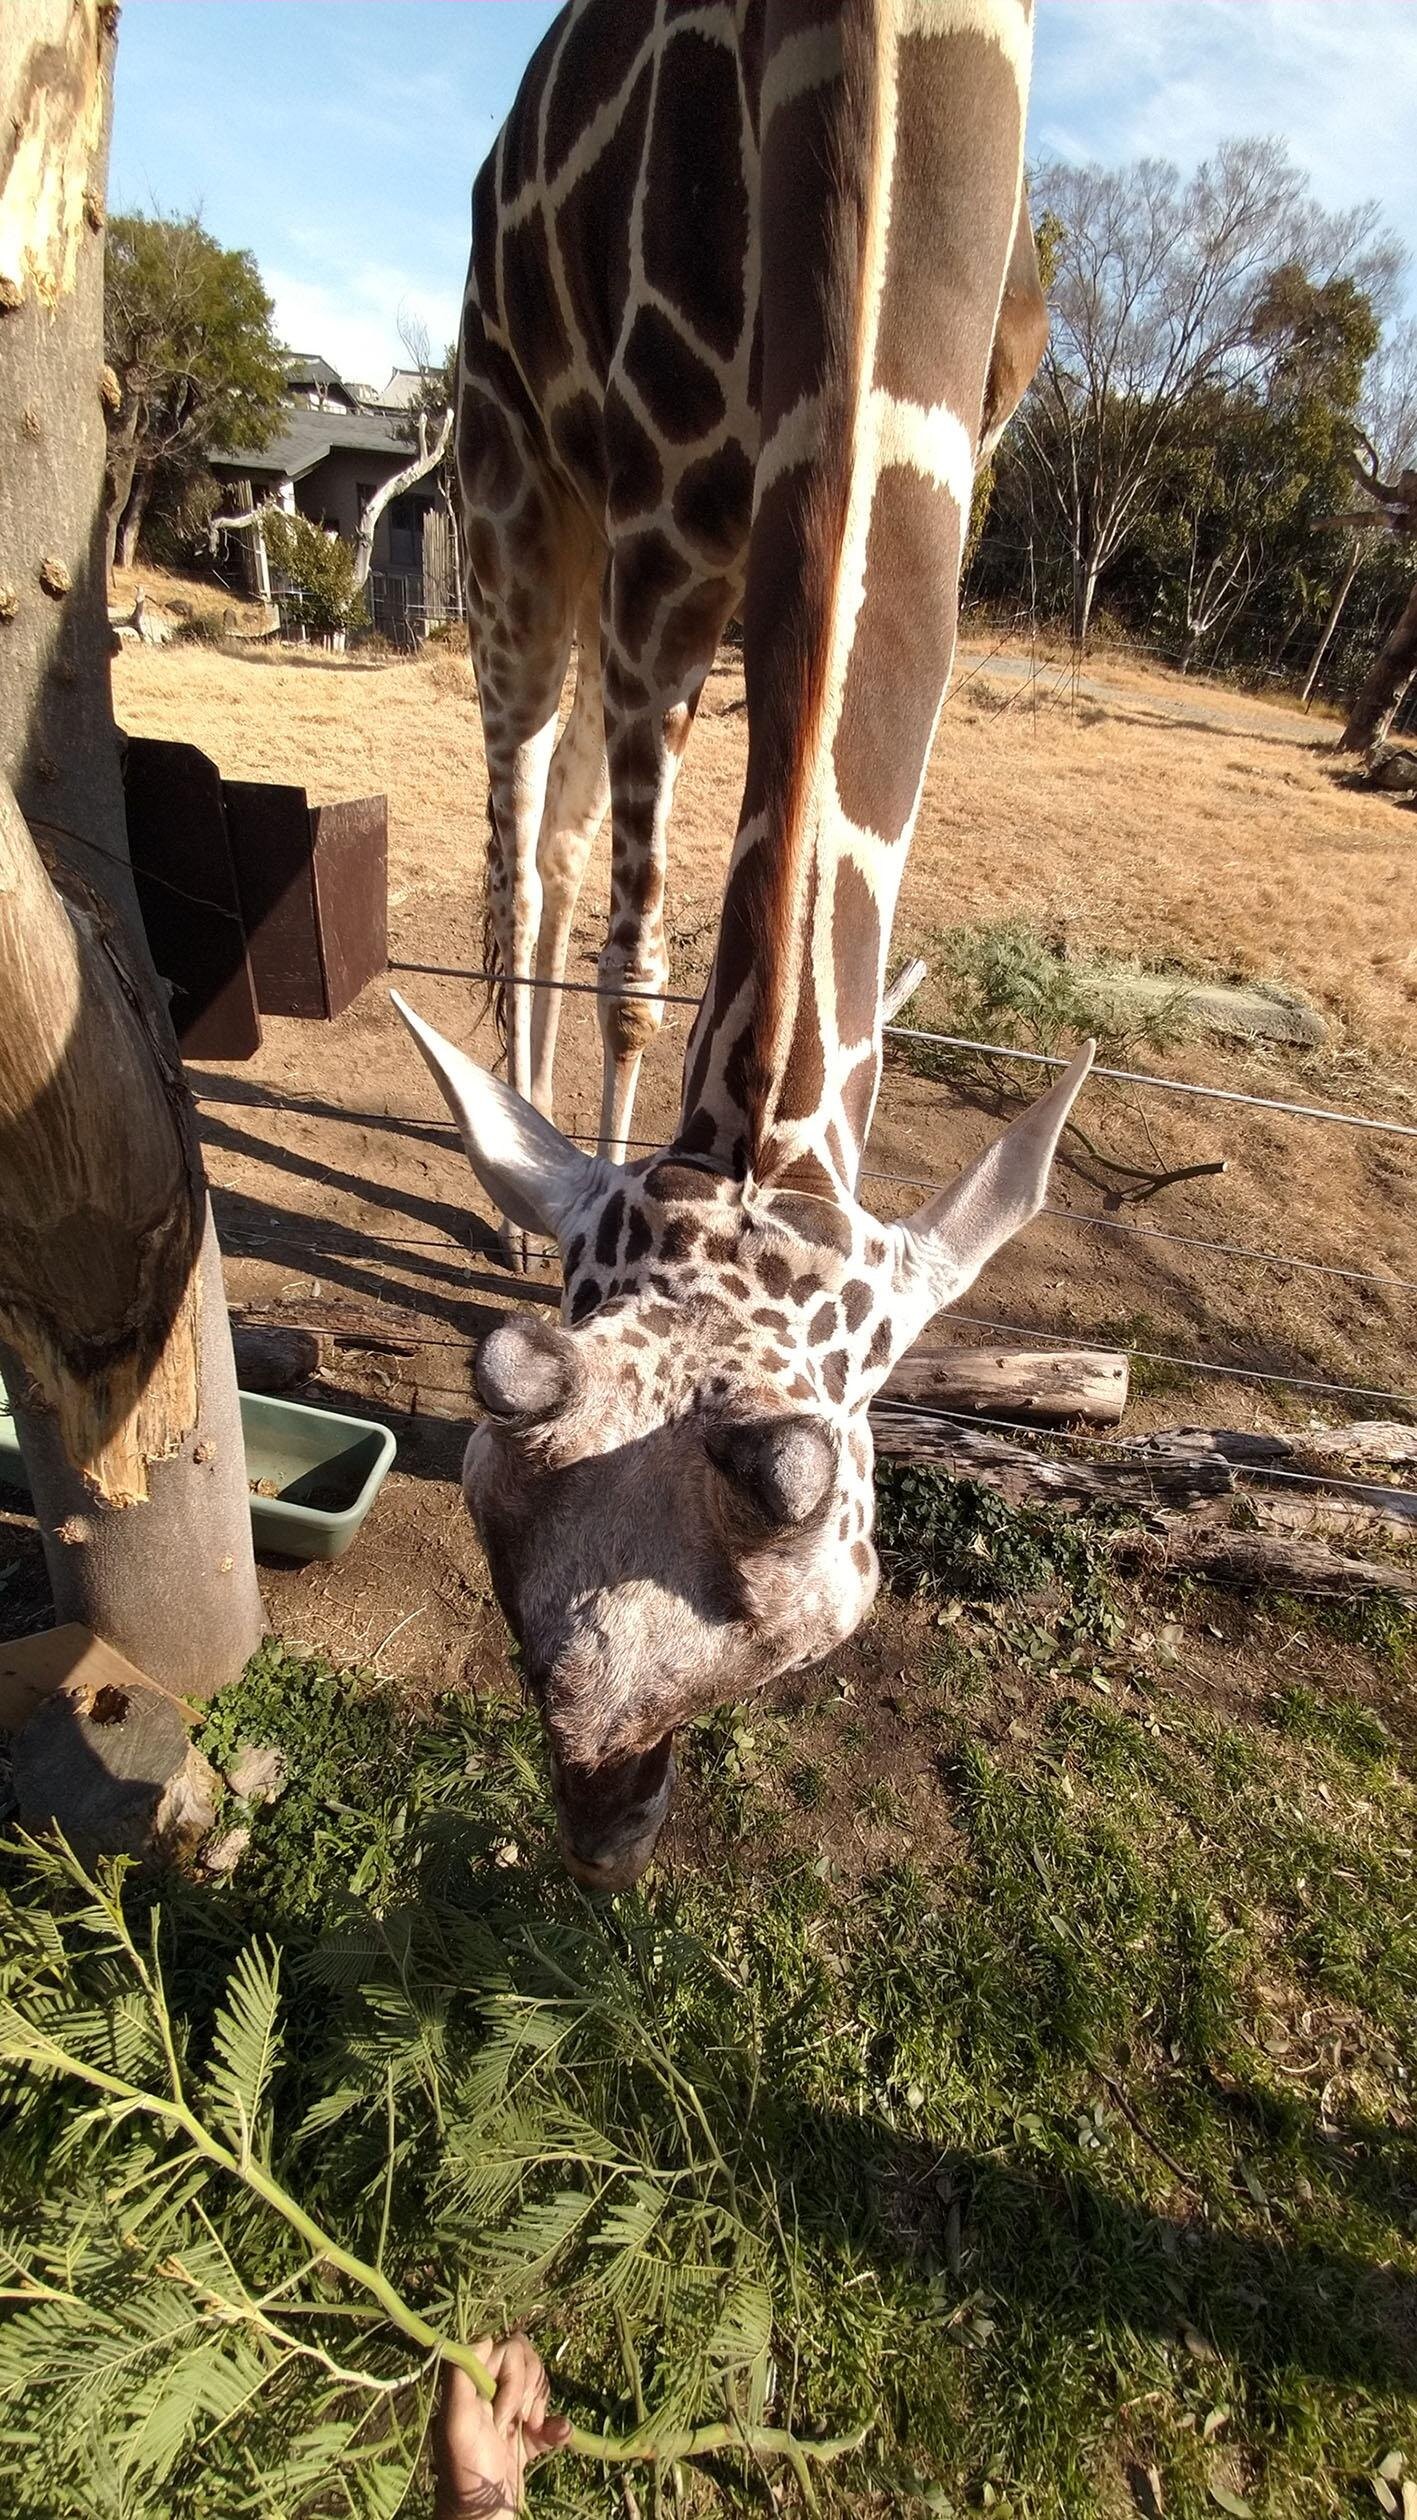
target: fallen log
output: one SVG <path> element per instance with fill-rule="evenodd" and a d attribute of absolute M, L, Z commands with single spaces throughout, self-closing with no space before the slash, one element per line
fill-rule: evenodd
<path fill-rule="evenodd" d="M 1345 1429 L 1309 1430 L 1292 1438 L 1271 1433 L 1191 1428 L 1168 1430 L 1127 1440 L 1127 1453 L 1138 1460 L 1217 1458 L 1239 1470 L 1293 1469 L 1328 1499 L 1331 1484 L 1344 1490 L 1353 1507 L 1417 1536 L 1417 1494 L 1378 1482 L 1355 1484 L 1351 1471 L 1366 1459 L 1391 1468 L 1413 1459 L 1417 1430 L 1382 1421 Z"/>
<path fill-rule="evenodd" d="M 1040 1425 L 1056 1425 L 1074 1421 L 1111 1426 L 1120 1421 L 1128 1394 L 1129 1367 L 1126 1355 L 1108 1350 L 979 1350 L 955 1347 L 937 1351 L 911 1350 L 893 1370 L 880 1397 L 885 1402 L 920 1403 Z"/>
<path fill-rule="evenodd" d="M 1198 1529 L 1170 1530 L 1160 1534 L 1133 1527 L 1108 1535 L 1107 1554 L 1131 1571 L 1196 1576 L 1209 1580 L 1319 1597 L 1357 1597 L 1381 1591 L 1405 1600 L 1417 1600 L 1417 1571 L 1396 1561 L 1346 1556 L 1322 1543 L 1261 1531 L 1244 1531 L 1210 1526 Z"/>
<path fill-rule="evenodd" d="M 1350 1546 L 1359 1538 L 1370 1545 L 1398 1522 L 1404 1536 L 1412 1536 L 1411 1499 L 1376 1487 L 1340 1497 L 1318 1490 L 1301 1503 L 1298 1497 L 1269 1498 L 1246 1488 L 1245 1502 L 1255 1513 L 1257 1527 L 1240 1531 L 1219 1518 L 1226 1500 L 1237 1495 L 1236 1467 L 1222 1449 L 1229 1439 L 1225 1430 L 1188 1430 L 1197 1441 L 1150 1437 L 1119 1443 L 1094 1461 L 1055 1459 L 995 1433 L 952 1424 L 929 1412 L 883 1401 L 870 1411 L 877 1450 L 883 1456 L 932 1466 L 989 1487 L 1017 1505 L 1049 1505 L 1072 1512 L 1109 1504 L 1135 1508 L 1142 1519 L 1106 1536 L 1104 1546 L 1118 1563 L 1310 1594 L 1353 1597 L 1377 1590 L 1417 1599 L 1417 1569 L 1402 1562 L 1343 1554 L 1312 1534 L 1325 1528 Z M 1268 1440 L 1237 1434 L 1232 1441 L 1242 1454 Z M 1308 1520 L 1302 1535 L 1285 1528 L 1303 1512 Z"/>
<path fill-rule="evenodd" d="M 307 1340 L 316 1353 L 316 1361 L 305 1368 L 307 1372 L 318 1370 L 322 1341 L 398 1354 L 415 1354 L 426 1336 L 417 1316 L 389 1306 L 374 1314 L 349 1305 L 315 1298 L 292 1298 L 266 1305 L 257 1303 L 232 1309 L 232 1324 L 240 1355 L 242 1343 L 254 1343 L 267 1336 Z M 248 1385 L 253 1388 L 280 1388 L 273 1385 Z"/>
<path fill-rule="evenodd" d="M 1139 1462 L 1109 1454 L 1087 1462 L 1040 1454 L 999 1434 L 956 1425 L 928 1411 L 884 1398 L 871 1408 L 870 1419 L 878 1452 L 890 1458 L 936 1467 L 993 1487 L 1014 1503 L 1053 1503 L 1069 1509 L 1106 1503 L 1132 1505 L 1158 1515 L 1165 1508 L 1184 1509 L 1234 1491 L 1234 1473 L 1224 1460 L 1201 1454 Z"/>

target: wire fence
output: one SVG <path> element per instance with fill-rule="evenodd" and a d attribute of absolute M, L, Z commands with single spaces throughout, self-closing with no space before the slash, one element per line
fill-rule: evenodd
<path fill-rule="evenodd" d="M 1091 1071 L 1092 1076 L 1139 1087 L 1417 1140 L 1417 1124 L 1252 1094 L 1098 1064 Z M 491 986 L 552 989 L 567 994 L 635 998 L 668 1006 L 698 1008 L 700 997 L 628 984 L 611 993 L 598 983 L 540 979 L 468 966 L 399 962 L 388 967 L 401 973 L 471 981 Z M 884 1037 L 961 1050 L 1006 1061 L 1063 1070 L 1070 1064 L 1070 1057 L 892 1023 L 883 1026 Z"/>
<path fill-rule="evenodd" d="M 1253 1358 L 1241 1361 L 1129 1343 L 1119 1349 L 1131 1360 L 1195 1377 L 1283 1391 L 1350 1409 L 1355 1400 L 1417 1412 L 1417 1394 L 1381 1386 L 1290 1372 Z M 1296 1254 L 1103 1217 L 1049 1202 L 1045 1214 L 1079 1230 L 1131 1235 L 1227 1259 L 1241 1258 L 1278 1272 L 1298 1271 L 1347 1285 L 1373 1286 L 1388 1296 L 1417 1293 L 1417 1282 L 1378 1270 L 1352 1268 Z M 1417 1127 L 1399 1120 L 1215 1087 L 1140 1071 L 1100 1068 L 1093 1073 L 1136 1088 L 1187 1095 L 1312 1123 L 1417 1139 Z M 1253 1464 L 1229 1465 L 1246 1479 L 1264 1479 L 1319 1491 L 1348 1490 L 1370 1499 L 1409 1500 L 1417 1513 L 1417 1492 L 1381 1483 Z M 1103 1342 L 1117 1352 L 1114 1333 L 1071 1334 L 951 1308 L 950 1321 L 1013 1339 L 1042 1342 L 1063 1352 L 1085 1352 Z M 1067 1064 L 1066 1058 L 909 1026 L 886 1026 L 893 1038 L 1056 1069 Z M 390 967 L 401 974 L 486 983 L 506 978 L 473 966 L 400 962 Z M 1016 1438 L 1029 1431 L 1013 1420 L 953 1412 L 911 1402 L 911 1413 L 966 1427 L 996 1427 Z M 1054 1430 L 1047 1440 L 1065 1447 L 1118 1452 L 1146 1470 L 1126 1442 L 1069 1430 Z M 930 1177 L 863 1166 L 861 1179 L 927 1194 L 946 1186 Z M 610 996 L 598 982 L 513 980 L 512 985 L 556 987 L 568 995 Z M 369 1239 L 409 1250 L 441 1247 L 464 1251 L 458 1242 L 378 1234 Z M 696 1009 L 700 998 L 687 992 L 638 989 L 630 992 L 669 1006 Z M 453 1133 L 419 1115 L 386 1115 L 449 1136 Z M 631 1152 L 655 1152 L 659 1141 L 631 1140 Z M 454 1338 L 434 1337 L 427 1344 L 466 1344 Z"/>

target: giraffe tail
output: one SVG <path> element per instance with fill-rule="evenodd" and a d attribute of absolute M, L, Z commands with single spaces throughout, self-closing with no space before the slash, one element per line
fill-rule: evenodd
<path fill-rule="evenodd" d="M 482 958 L 488 1001 L 499 1044 L 505 1048 L 507 1037 L 507 1012 L 508 996 L 495 901 L 496 891 L 503 878 L 501 841 L 492 793 L 489 788 L 486 807 L 487 825 L 482 927 Z"/>

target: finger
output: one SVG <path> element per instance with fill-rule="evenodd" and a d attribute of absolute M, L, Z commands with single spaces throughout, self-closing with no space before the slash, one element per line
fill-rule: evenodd
<path fill-rule="evenodd" d="M 572 2429 L 569 2419 L 561 2415 L 547 2414 L 538 2422 L 529 2424 L 524 2428 L 523 2436 L 529 2460 L 546 2455 L 561 2448 L 570 2437 Z"/>
<path fill-rule="evenodd" d="M 504 2341 L 501 2354 L 497 2389 L 493 2404 L 494 2418 L 498 2431 L 505 2436 L 523 2415 L 526 2390 L 525 2339 L 515 2334 Z"/>

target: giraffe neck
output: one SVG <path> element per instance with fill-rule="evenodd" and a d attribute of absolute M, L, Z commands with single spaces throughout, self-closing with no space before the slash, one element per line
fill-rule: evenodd
<path fill-rule="evenodd" d="M 769 0 L 760 97 L 763 363 L 762 428 L 743 620 L 750 759 L 714 965 L 688 1049 L 679 1143 L 734 1172 L 839 1198 L 852 1194 L 881 1071 L 880 1000 L 893 914 L 955 639 L 959 567 L 1000 289 L 1019 203 L 1029 45 L 1028 0 L 848 0 L 813 26 L 797 0 Z"/>

